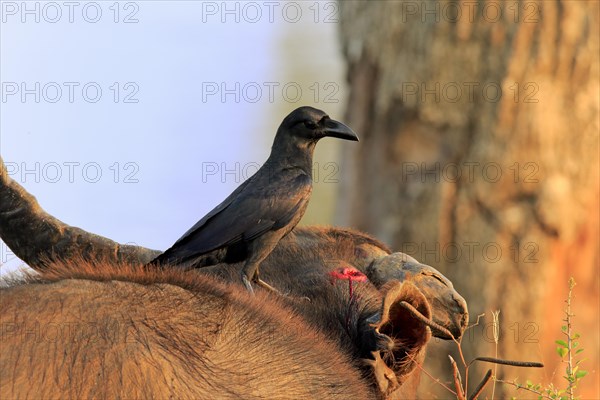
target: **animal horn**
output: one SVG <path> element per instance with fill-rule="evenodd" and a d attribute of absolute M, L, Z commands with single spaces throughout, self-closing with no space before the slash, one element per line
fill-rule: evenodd
<path fill-rule="evenodd" d="M 20 185 L 9 177 L 7 169 L 0 156 L 0 237 L 15 254 L 31 267 L 37 270 L 43 270 L 49 260 L 58 259 L 68 259 L 74 256 L 79 256 L 85 259 L 132 263 L 145 263 L 150 261 L 162 252 L 134 245 L 123 245 L 106 238 L 66 224 L 43 210 L 35 198 Z"/>

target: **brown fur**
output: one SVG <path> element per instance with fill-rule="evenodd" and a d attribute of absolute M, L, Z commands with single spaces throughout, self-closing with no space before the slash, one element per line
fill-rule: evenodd
<path fill-rule="evenodd" d="M 414 398 L 420 374 L 413 360 L 422 361 L 431 333 L 397 304 L 402 300 L 408 301 L 429 318 L 438 313 L 452 319 L 451 310 L 431 307 L 432 290 L 421 291 L 412 284 L 377 280 L 354 283 L 355 297 L 351 302 L 347 281 L 331 281 L 328 273 L 337 268 L 354 266 L 368 275 L 391 253 L 386 246 L 364 234 L 347 229 L 298 228 L 281 242 L 261 266 L 263 278 L 289 294 L 283 298 L 259 292 L 253 299 L 239 286 L 241 262 L 223 263 L 190 271 L 180 267 L 159 268 L 115 264 L 110 262 L 74 260 L 53 264 L 40 274 L 0 292 L 2 341 L 11 350 L 0 356 L 0 393 L 28 397 L 83 397 L 268 398 Z M 86 337 L 84 328 L 88 322 L 97 328 L 95 338 Z M 57 340 L 47 340 L 48 330 L 62 327 Z M 393 274 L 394 264 L 390 260 L 384 270 Z M 75 333 L 65 334 L 64 328 L 74 327 Z M 213 255 L 218 260 L 224 253 Z"/>
<path fill-rule="evenodd" d="M 2 342 L 6 349 L 0 357 L 0 392 L 9 397 L 30 397 L 111 398 L 115 397 L 234 398 L 404 398 L 399 386 L 380 394 L 371 370 L 364 363 L 377 351 L 392 355 L 404 352 L 407 340 L 398 329 L 391 333 L 391 347 L 378 349 L 382 342 L 366 319 L 381 314 L 382 294 L 367 282 L 357 284 L 356 296 L 359 300 L 356 310 L 348 307 L 347 282 L 322 280 L 316 302 L 261 293 L 253 298 L 233 284 L 225 284 L 210 277 L 174 269 L 162 270 L 138 266 L 108 265 L 80 261 L 53 265 L 39 276 L 30 277 L 23 283 L 0 290 Z M 422 358 L 427 339 L 411 350 Z M 418 325 L 424 338 L 425 328 L 407 319 L 404 326 Z M 301 318 L 291 309 L 304 310 Z M 402 371 L 408 376 L 411 370 Z"/>
<path fill-rule="evenodd" d="M 356 268 L 365 274 L 373 285 L 369 285 L 372 293 L 368 298 L 377 298 L 376 291 L 380 291 L 389 280 L 395 279 L 403 281 L 409 279 L 416 284 L 431 304 L 433 320 L 459 337 L 466 326 L 468 315 L 466 303 L 453 287 L 451 282 L 436 271 L 401 253 L 391 253 L 385 245 L 363 233 L 352 230 L 327 227 L 298 227 L 280 243 L 261 265 L 261 276 L 280 290 L 294 298 L 308 297 L 314 302 L 329 304 L 347 300 L 340 296 L 324 293 L 323 289 L 328 286 L 323 284 L 328 272 L 342 265 L 349 265 Z M 197 272 L 216 276 L 228 282 L 238 282 L 242 263 L 220 263 L 216 265 L 198 268 Z M 301 306 L 299 312 L 315 312 Z M 420 274 L 414 274 L 415 270 L 424 272 Z M 379 275 L 385 271 L 384 277 Z M 326 316 L 331 317 L 332 312 Z"/>
<path fill-rule="evenodd" d="M 272 296 L 259 294 L 254 298 L 208 277 L 176 271 L 142 271 L 140 267 L 121 266 L 105 270 L 96 265 L 78 263 L 62 265 L 25 284 L 1 290 L 2 351 L 0 361 L 0 392 L 3 398 L 117 398 L 288 398 L 292 399 L 337 398 L 373 398 L 368 385 L 351 365 L 348 357 L 336 349 L 336 345 L 293 313 Z"/>

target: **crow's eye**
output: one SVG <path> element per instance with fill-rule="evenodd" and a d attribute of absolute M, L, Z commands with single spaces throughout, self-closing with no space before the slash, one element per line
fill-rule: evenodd
<path fill-rule="evenodd" d="M 317 124 L 312 121 L 304 121 L 304 123 L 305 127 L 312 130 L 317 128 Z"/>

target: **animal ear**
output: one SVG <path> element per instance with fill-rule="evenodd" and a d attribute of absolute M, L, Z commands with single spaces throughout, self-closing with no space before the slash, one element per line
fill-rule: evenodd
<path fill-rule="evenodd" d="M 439 330 L 434 330 L 433 335 L 446 340 L 460 337 L 466 328 L 469 316 L 467 304 L 463 297 L 454 289 L 452 282 L 433 267 L 420 263 L 413 258 L 403 253 L 394 253 L 385 257 L 379 258 L 369 265 L 365 272 L 371 282 L 380 289 L 387 283 L 393 280 L 404 281 L 410 281 L 416 285 L 429 302 L 432 310 L 432 320 L 439 325 L 446 329 L 446 332 Z"/>
<path fill-rule="evenodd" d="M 416 367 L 416 363 L 431 337 L 431 332 L 429 328 L 416 318 L 401 303 L 406 302 L 416 309 L 427 319 L 431 319 L 431 308 L 428 301 L 418 288 L 410 282 L 392 281 L 382 287 L 383 296 L 380 313 L 371 318 L 370 328 L 375 336 L 380 338 L 379 343 L 385 342 L 381 338 L 387 338 L 391 344 L 388 348 L 381 348 L 371 352 L 374 359 L 365 359 L 364 361 L 371 369 L 381 392 L 384 396 L 388 396 L 400 387 L 409 375 Z"/>

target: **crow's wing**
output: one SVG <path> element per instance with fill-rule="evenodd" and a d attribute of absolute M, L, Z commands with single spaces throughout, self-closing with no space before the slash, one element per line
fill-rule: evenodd
<path fill-rule="evenodd" d="M 223 202 L 205 216 L 189 230 L 169 249 L 155 260 L 165 262 L 183 261 L 223 247 L 250 241 L 269 231 L 282 228 L 292 221 L 297 212 L 304 209 L 309 199 L 312 185 L 310 176 L 302 173 L 289 180 L 270 182 L 268 178 L 263 186 L 260 181 L 247 181 L 235 191 Z"/>
<path fill-rule="evenodd" d="M 208 213 L 203 217 L 193 226 L 187 231 L 176 241 L 172 247 L 180 243 L 185 241 L 189 236 L 198 230 L 208 222 L 212 218 L 221 212 L 234 202 L 240 195 L 248 185 L 252 179 L 249 179 L 244 182 L 230 194 L 227 198 Z"/>

